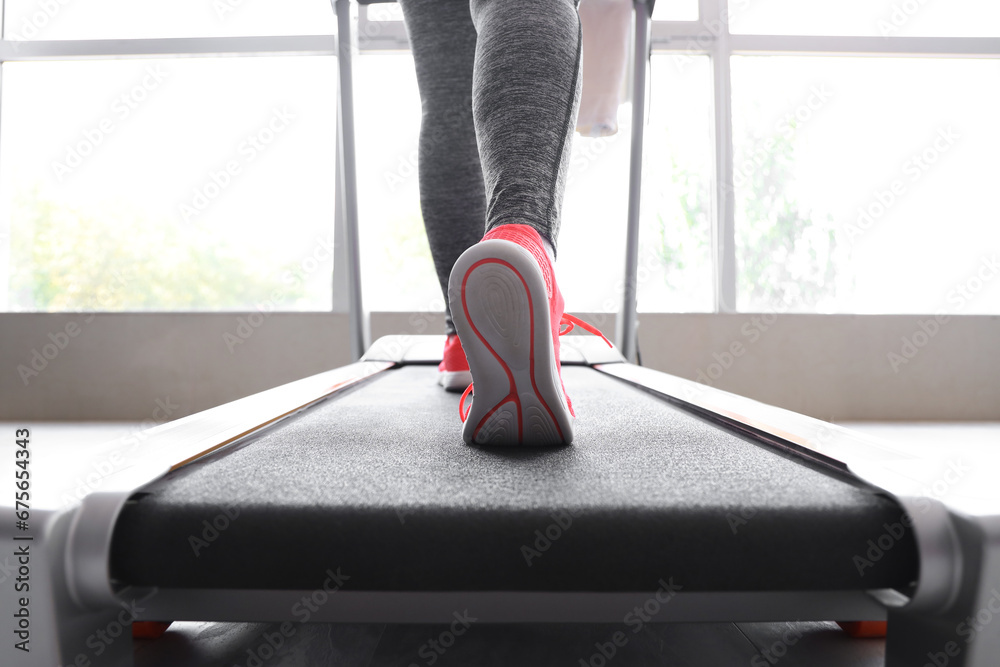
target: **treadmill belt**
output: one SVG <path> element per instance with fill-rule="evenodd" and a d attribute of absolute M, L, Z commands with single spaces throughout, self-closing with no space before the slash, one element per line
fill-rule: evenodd
<path fill-rule="evenodd" d="M 439 389 L 434 366 L 403 366 L 331 398 L 255 438 L 173 472 L 138 493 L 124 506 L 113 535 L 111 577 L 132 585 L 185 588 L 315 589 L 339 569 L 351 590 L 651 591 L 672 578 L 687 591 L 856 590 L 906 586 L 917 578 L 917 549 L 908 529 L 889 549 L 871 550 L 903 515 L 898 504 L 868 487 L 718 428 L 630 385 L 585 367 L 564 366 L 564 381 L 579 416 L 573 446 L 527 449 L 469 447 L 461 440 L 457 396 Z"/>

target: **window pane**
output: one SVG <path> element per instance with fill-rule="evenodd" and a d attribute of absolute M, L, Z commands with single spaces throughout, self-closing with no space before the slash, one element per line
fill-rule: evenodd
<path fill-rule="evenodd" d="M 402 7 L 397 3 L 377 3 L 365 7 L 367 13 L 366 16 L 369 21 L 403 21 Z"/>
<path fill-rule="evenodd" d="M 332 240 L 335 174 L 336 60 L 331 57 L 288 57 L 5 63 L 0 164 L 0 220 L 9 222 L 10 243 L 2 295 L 5 310 L 45 311 L 90 310 L 206 310 L 231 309 L 324 310 L 331 308 Z"/>
<path fill-rule="evenodd" d="M 336 22 L 331 3 L 327 0 L 173 0 L 167 2 L 139 2 L 135 0 L 88 0 L 84 2 L 71 2 L 67 0 L 6 0 L 5 38 L 12 40 L 122 39 L 173 37 L 283 35 L 306 34 L 334 34 Z"/>
<path fill-rule="evenodd" d="M 652 20 L 679 21 L 694 21 L 698 20 L 698 0 L 660 0 L 654 4 L 654 10 L 652 16 Z"/>
<path fill-rule="evenodd" d="M 366 305 L 373 310 L 443 311 L 444 305 L 424 232 L 420 208 L 417 171 L 417 147 L 421 108 L 410 54 L 366 54 L 356 58 L 356 89 L 359 186 L 363 281 Z M 618 307 L 627 198 L 628 124 L 612 137 L 591 139 L 575 135 L 567 182 L 556 272 L 569 309 L 579 311 L 615 311 Z M 628 120 L 628 105 L 620 109 L 619 120 Z"/>
<path fill-rule="evenodd" d="M 378 54 L 364 54 L 354 59 L 357 157 L 362 281 L 366 308 L 373 310 L 410 310 L 426 312 L 444 311 L 444 301 L 434 270 L 420 212 L 417 172 L 417 146 L 421 112 L 412 56 L 407 52 Z"/>
<path fill-rule="evenodd" d="M 712 275 L 710 247 L 712 156 L 712 118 L 710 62 L 707 56 L 654 55 L 651 62 L 650 109 L 645 139 L 638 295 L 638 304 L 641 311 L 666 312 L 704 312 L 712 309 Z"/>
<path fill-rule="evenodd" d="M 1000 36 L 1000 4 L 993 0 L 949 0 L 942 2 L 923 0 L 763 0 L 730 0 L 730 32 L 745 34 L 783 34 L 871 36 Z"/>
<path fill-rule="evenodd" d="M 996 156 L 1000 151 L 1000 87 L 1000 60 L 803 57 L 734 57 L 732 67 L 738 285 L 738 305 L 741 310 L 775 309 L 814 312 L 895 313 L 1000 313 L 1000 280 L 984 282 L 994 253 L 1000 248 L 1000 225 L 995 214 Z"/>
<path fill-rule="evenodd" d="M 615 312 L 619 309 L 623 276 L 627 217 L 631 104 L 622 104 L 618 110 L 618 132 L 606 137 L 583 137 L 575 133 L 572 138 L 572 153 L 568 170 L 556 269 L 560 287 L 566 301 L 567 310 L 583 312 Z"/>

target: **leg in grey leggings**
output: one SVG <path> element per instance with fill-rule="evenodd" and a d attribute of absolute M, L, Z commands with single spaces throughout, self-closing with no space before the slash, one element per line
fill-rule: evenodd
<path fill-rule="evenodd" d="M 414 56 L 422 106 L 419 163 L 421 207 L 432 255 L 443 293 L 447 295 L 448 276 L 458 256 L 496 226 L 509 223 L 530 225 L 556 247 L 567 166 L 580 95 L 581 34 L 575 0 L 400 0 Z M 449 312 L 446 327 L 447 333 L 455 332 Z"/>

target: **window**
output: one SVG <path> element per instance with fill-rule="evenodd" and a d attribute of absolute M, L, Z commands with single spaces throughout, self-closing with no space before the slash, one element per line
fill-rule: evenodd
<path fill-rule="evenodd" d="M 0 311 L 331 310 L 332 283 L 337 73 L 333 11 L 326 0 L 250 3 L 225 0 L 210 2 L 141 3 L 99 0 L 78 5 L 63 1 L 7 0 L 0 131 Z M 320 34 L 316 37 L 273 38 L 285 34 Z M 124 42 L 90 41 L 126 37 Z"/>
<path fill-rule="evenodd" d="M 1000 60 L 736 56 L 733 60 L 733 109 L 735 210 L 738 308 L 742 310 L 861 313 L 1000 313 L 1000 280 L 984 286 L 960 305 L 953 291 L 978 274 L 980 265 L 1000 246 L 1000 226 L 992 202 L 1000 131 L 995 120 L 1000 109 L 1000 89 L 969 82 L 1000 81 Z"/>
<path fill-rule="evenodd" d="M 637 277 L 638 309 L 643 312 L 672 311 L 707 312 L 712 310 L 711 216 L 712 132 L 711 65 L 707 56 L 655 54 L 650 63 L 650 105 L 645 137 L 639 268 Z"/>
<path fill-rule="evenodd" d="M 905 0 L 659 0 L 654 9 L 640 237 L 639 308 L 646 312 L 786 311 L 829 313 L 1000 313 L 1000 280 L 993 280 L 1000 226 L 989 197 L 998 175 L 994 156 L 1000 153 L 1000 5 L 993 0 Z M 0 311 L 277 309 L 323 311 L 332 308 L 337 66 L 334 15 L 329 0 L 178 0 L 174 2 L 5 0 L 0 126 Z M 415 171 L 420 102 L 398 5 L 356 6 L 359 56 L 354 59 L 363 283 L 367 308 L 378 310 L 439 310 L 444 306 L 423 233 Z M 613 312 L 619 308 L 625 229 L 631 108 L 619 108 L 619 134 L 601 139 L 574 137 L 557 269 L 571 310 Z"/>
<path fill-rule="evenodd" d="M 376 310 L 440 311 L 444 308 L 443 296 L 437 280 L 423 228 L 417 177 L 417 150 L 421 108 L 411 56 L 380 52 L 360 56 L 356 65 L 355 91 L 357 107 L 366 110 L 356 118 L 359 147 L 381 146 L 381 150 L 358 150 L 359 207 L 361 220 L 362 278 L 366 307 Z M 623 257 L 629 145 L 628 137 L 629 109 L 626 104 L 619 113 L 620 128 L 618 134 L 600 139 L 574 136 L 568 175 L 557 269 L 569 309 L 581 311 L 612 312 L 618 308 L 618 290 L 623 276 L 619 263 L 605 261 L 604 257 Z M 594 239 L 601 239 L 602 255 L 594 253 Z"/>
<path fill-rule="evenodd" d="M 660 0 L 654 4 L 654 10 L 652 16 L 653 21 L 697 21 L 698 17 L 698 0 Z"/>
<path fill-rule="evenodd" d="M 1000 37 L 1000 5 L 990 0 L 949 0 L 945 3 L 931 0 L 841 0 L 834 2 L 827 0 L 729 0 L 731 32 L 741 34 L 790 35 L 904 36 L 963 37 Z"/>
<path fill-rule="evenodd" d="M 9 225 L 7 311 L 136 310 L 330 310 L 335 171 L 336 62 L 333 57 L 253 57 L 14 62 L 4 64 L 0 138 L 0 212 Z"/>
<path fill-rule="evenodd" d="M 365 111 L 356 115 L 357 156 L 362 284 L 366 309 L 379 310 L 443 311 L 443 297 L 437 280 L 423 226 L 419 202 L 416 155 L 420 122 L 420 104 L 412 58 L 407 52 L 365 54 L 357 59 L 354 70 L 356 108 Z"/>
<path fill-rule="evenodd" d="M 5 0 L 5 39 L 15 41 L 167 38 L 172 37 L 201 37 L 335 34 L 335 21 L 329 0 L 171 0 L 167 2 L 138 2 L 134 0 L 89 0 L 82 2 L 67 0 Z"/>
<path fill-rule="evenodd" d="M 711 310 L 784 312 L 1000 314 L 1000 281 L 994 252 L 1000 248 L 1000 225 L 989 198 L 998 174 L 994 157 L 1000 150 L 1000 86 L 1000 4 L 987 0 L 946 3 L 854 0 L 834 4 L 825 0 L 704 0 L 698 22 L 655 21 L 652 30 L 653 54 L 677 54 L 682 63 L 704 55 L 712 61 L 712 187 L 710 264 L 715 291 Z M 645 252 L 650 255 L 650 210 L 665 188 L 678 186 L 665 175 L 676 169 L 674 150 L 666 143 L 647 152 L 643 194 Z M 658 76 L 653 66 L 649 130 L 655 142 L 663 105 L 703 105 L 680 81 Z M 672 311 L 697 310 L 683 295 L 667 293 L 661 280 L 643 286 L 640 273 L 640 308 Z M 665 245 L 693 262 L 689 237 L 678 231 Z M 695 178 L 681 197 L 698 202 L 705 185 Z M 701 285 L 695 279 L 684 291 L 691 297 Z M 646 295 L 661 289 L 657 302 Z"/>

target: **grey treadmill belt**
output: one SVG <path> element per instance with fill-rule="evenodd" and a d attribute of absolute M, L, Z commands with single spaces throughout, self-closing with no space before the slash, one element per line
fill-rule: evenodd
<path fill-rule="evenodd" d="M 255 439 L 173 472 L 135 495 L 121 512 L 113 537 L 111 577 L 127 584 L 180 588 L 314 589 L 339 568 L 352 590 L 650 591 L 671 577 L 687 591 L 850 590 L 908 586 L 918 575 L 916 548 L 909 530 L 860 573 L 857 563 L 903 514 L 898 504 L 874 490 L 710 424 L 621 381 L 584 367 L 564 367 L 565 384 L 579 415 L 573 446 L 539 449 L 468 447 L 461 439 L 456 396 L 438 388 L 434 366 L 404 366 L 316 406 Z"/>

